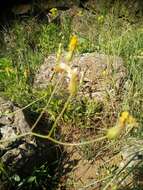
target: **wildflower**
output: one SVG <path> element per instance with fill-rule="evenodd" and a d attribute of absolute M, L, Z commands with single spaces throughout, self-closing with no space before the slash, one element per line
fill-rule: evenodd
<path fill-rule="evenodd" d="M 68 62 L 71 61 L 75 48 L 76 49 L 78 41 L 77 36 L 74 35 L 74 37 L 73 35 L 69 44 L 68 51 L 66 58 L 66 59 Z"/>
<path fill-rule="evenodd" d="M 52 18 L 54 18 L 58 16 L 58 9 L 56 8 L 52 8 L 51 10 L 50 8 L 50 13 Z"/>
<path fill-rule="evenodd" d="M 123 113 L 122 111 L 121 117 L 123 120 L 127 120 L 129 116 L 129 112 L 125 111 Z"/>
<path fill-rule="evenodd" d="M 129 113 L 130 112 L 125 111 L 123 112 L 122 112 L 121 116 L 120 116 L 116 126 L 108 129 L 107 134 L 107 138 L 110 139 L 114 139 L 118 137 L 121 133 L 125 127 L 133 127 L 137 126 L 137 122 L 136 122 L 135 118 L 132 117 Z"/>
<path fill-rule="evenodd" d="M 73 52 L 75 49 L 77 45 L 78 41 L 77 36 L 75 34 L 74 37 L 73 35 L 69 44 L 69 51 Z"/>
<path fill-rule="evenodd" d="M 62 46 L 60 43 L 59 48 L 57 54 L 57 65 L 55 67 L 55 72 L 66 72 L 68 77 L 70 78 L 69 84 L 68 87 L 69 92 L 73 97 L 77 91 L 78 76 L 77 71 L 76 69 L 72 69 L 68 64 L 61 62 L 60 62 L 62 51 Z M 77 41 L 78 41 L 76 36 L 74 35 L 71 39 L 70 43 L 69 44 L 68 50 L 69 50 L 67 54 L 66 59 L 68 62 L 71 61 L 74 51 L 77 45 Z"/>
<path fill-rule="evenodd" d="M 54 69 L 55 72 L 58 73 L 62 73 L 64 70 L 61 66 L 60 64 L 57 64 Z"/>
<path fill-rule="evenodd" d="M 121 133 L 121 128 L 117 126 L 113 127 L 112 127 L 107 130 L 107 134 L 106 135 L 108 139 L 116 139 Z"/>
<path fill-rule="evenodd" d="M 125 127 L 125 125 L 129 117 L 129 113 L 127 111 L 123 111 L 125 112 L 122 112 L 121 116 L 119 118 L 119 126 L 121 127 Z"/>
<path fill-rule="evenodd" d="M 76 70 L 71 70 L 71 72 L 69 74 L 70 80 L 68 88 L 71 95 L 74 96 L 76 94 L 78 86 L 78 75 Z"/>

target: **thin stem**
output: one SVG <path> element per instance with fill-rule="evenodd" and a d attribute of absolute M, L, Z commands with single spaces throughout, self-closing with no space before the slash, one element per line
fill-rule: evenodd
<path fill-rule="evenodd" d="M 31 129 L 31 131 L 35 128 L 38 123 L 46 110 L 48 108 L 49 104 L 51 101 L 59 85 L 59 83 L 60 83 L 63 76 L 62 74 L 61 76 L 57 82 L 54 88 L 54 89 L 51 94 L 46 106 L 44 108 L 40 114 L 36 121 L 33 125 Z"/>
<path fill-rule="evenodd" d="M 5 113 L 2 115 L 6 115 L 6 116 L 15 114 L 20 111 L 22 111 L 29 107 L 33 104 L 39 101 L 47 96 L 47 94 L 39 98 L 34 101 L 33 101 L 25 106 L 13 112 L 12 112 L 5 114 Z"/>
<path fill-rule="evenodd" d="M 72 142 L 74 143 L 62 142 L 57 140 L 53 138 L 48 135 L 42 135 L 37 133 L 31 132 L 30 134 L 37 137 L 50 140 L 51 141 L 57 144 L 67 146 L 80 146 L 90 144 L 104 140 L 107 138 L 106 136 L 100 137 L 96 139 L 92 140 L 79 143 L 76 143 Z"/>
<path fill-rule="evenodd" d="M 0 143 L 5 143 L 6 142 L 15 140 L 26 136 L 31 135 L 31 132 L 28 132 L 20 135 L 14 136 L 16 137 L 11 137 L 7 139 L 3 140 L 0 140 Z"/>
<path fill-rule="evenodd" d="M 50 137 L 51 136 L 53 132 L 56 127 L 57 123 L 62 116 L 68 105 L 72 97 L 71 95 L 70 95 L 67 100 L 61 112 L 56 119 L 48 135 Z"/>
<path fill-rule="evenodd" d="M 40 138 L 47 139 L 53 142 L 54 143 L 61 145 L 68 146 L 80 146 L 90 144 L 104 140 L 107 138 L 106 136 L 100 137 L 96 139 L 92 140 L 79 143 L 76 143 L 72 142 L 74 143 L 62 142 L 57 140 L 47 135 L 44 135 L 33 132 L 30 132 L 26 133 L 19 135 L 18 136 L 3 140 L 0 140 L 0 143 L 4 143 L 11 140 L 11 141 L 16 139 L 24 137 L 29 135 L 30 136 L 35 136 Z"/>
<path fill-rule="evenodd" d="M 124 172 L 124 170 L 134 158 L 136 156 L 134 156 L 120 169 L 114 176 L 106 185 L 103 189 L 104 190 L 106 190 L 113 182 L 116 178 L 118 175 L 119 177 L 120 172 L 121 174 L 123 170 Z"/>
<path fill-rule="evenodd" d="M 93 182 L 87 185 L 82 188 L 78 189 L 81 190 L 88 190 L 86 189 L 92 186 L 94 186 L 98 183 L 102 183 L 101 182 L 106 180 L 114 176 L 112 175 L 105 177 L 99 180 Z"/>

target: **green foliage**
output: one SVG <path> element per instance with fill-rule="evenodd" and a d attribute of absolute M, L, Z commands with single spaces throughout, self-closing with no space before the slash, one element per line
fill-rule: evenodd
<path fill-rule="evenodd" d="M 0 82 L 1 94 L 8 97 L 12 100 L 22 105 L 25 105 L 31 101 L 31 96 L 33 96 L 32 87 L 34 77 L 35 73 L 43 61 L 45 56 L 51 53 L 56 52 L 61 38 L 60 30 L 58 26 L 52 23 L 50 25 L 37 23 L 35 19 L 28 19 L 27 21 L 17 22 L 10 28 L 5 31 L 4 35 L 5 45 L 5 49 L 2 53 L 0 60 Z M 23 97 L 23 99 L 20 98 Z"/>
<path fill-rule="evenodd" d="M 54 187 L 56 185 L 57 181 L 57 180 L 56 176 L 52 177 L 50 174 L 50 169 L 49 171 L 48 163 L 45 163 L 45 164 L 33 169 L 33 171 L 30 176 L 21 177 L 17 174 L 10 175 L 5 171 L 4 166 L 1 166 L 0 169 L 0 176 L 6 180 L 7 180 L 8 186 L 5 186 L 10 189 L 13 188 L 21 189 L 26 190 L 26 189 L 31 190 L 34 188 L 34 189 L 38 189 L 42 187 L 43 188 L 50 188 L 51 190 L 51 186 Z"/>
<path fill-rule="evenodd" d="M 0 61 L 0 84 L 1 82 L 0 90 L 2 91 L 7 84 L 7 81 L 4 79 L 7 78 L 8 80 L 12 80 L 14 73 L 14 69 L 12 65 L 12 61 L 8 58 L 4 57 L 6 58 L 1 58 Z"/>
<path fill-rule="evenodd" d="M 47 54 L 52 52 L 56 52 L 56 51 L 61 40 L 61 35 L 60 30 L 58 26 L 52 23 L 50 25 L 46 25 L 46 24 L 41 26 L 41 29 L 39 37 L 39 42 L 38 46 L 40 50 L 42 53 L 46 53 Z"/>
<path fill-rule="evenodd" d="M 17 103 L 21 106 L 25 106 L 35 100 L 45 95 L 45 98 L 32 105 L 30 109 L 38 113 L 42 111 L 45 107 L 53 90 L 54 86 L 49 85 L 47 89 L 39 90 L 35 90 L 32 88 L 34 76 L 40 66 L 43 62 L 44 58 L 49 54 L 57 52 L 59 43 L 62 42 L 66 50 L 71 34 L 76 32 L 79 38 L 78 52 L 83 53 L 95 51 L 110 55 L 120 56 L 124 59 L 124 63 L 128 73 L 126 80 L 126 88 L 122 97 L 123 101 L 120 109 L 125 110 L 129 110 L 137 119 L 140 124 L 143 124 L 143 106 L 142 102 L 143 92 L 143 66 L 142 62 L 143 50 L 143 22 L 139 19 L 137 23 L 135 15 L 131 15 L 130 10 L 127 9 L 126 6 L 118 1 L 112 8 L 105 7 L 105 4 L 98 7 L 93 6 L 92 13 L 85 11 L 79 22 L 79 25 L 83 25 L 82 30 L 78 31 L 72 24 L 73 19 L 64 13 L 59 26 L 53 23 L 47 24 L 38 23 L 35 19 L 31 18 L 26 21 L 16 21 L 11 28 L 7 28 L 4 33 L 5 49 L 1 51 L 0 64 L 0 89 L 1 95 L 6 97 Z M 94 129 L 96 116 L 102 114 L 106 114 L 102 104 L 88 98 L 80 98 L 82 97 L 72 100 L 63 115 L 62 122 L 76 126 L 79 129 Z M 52 180 L 50 174 L 48 166 L 46 164 L 34 170 L 32 174 L 24 179 L 22 179 L 16 174 L 9 178 L 10 183 L 12 182 L 15 187 L 28 189 L 37 188 L 41 188 L 43 182 L 47 183 Z M 51 120 L 55 121 L 58 116 L 61 112 L 63 106 L 67 99 L 68 94 L 61 90 L 54 95 L 46 111 L 48 114 Z M 81 150 L 85 159 L 92 159 L 95 154 L 93 145 L 84 145 Z M 143 136 L 142 126 L 135 135 L 138 136 Z M 8 177 L 2 165 L 0 168 L 0 174 L 4 173 Z M 58 124 L 59 126 L 61 121 L 60 120 Z"/>
<path fill-rule="evenodd" d="M 91 100 L 87 98 L 83 97 L 80 97 L 74 101 L 68 106 L 66 111 L 64 115 L 64 120 L 73 124 L 80 128 L 92 128 L 92 119 L 94 120 L 96 114 L 102 113 L 101 112 L 103 108 L 103 105 L 100 103 L 94 100 Z"/>

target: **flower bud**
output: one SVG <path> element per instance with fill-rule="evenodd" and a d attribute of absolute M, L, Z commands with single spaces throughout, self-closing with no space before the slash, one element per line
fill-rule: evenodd
<path fill-rule="evenodd" d="M 72 70 L 70 74 L 71 75 L 69 84 L 68 88 L 71 95 L 74 96 L 76 94 L 78 86 L 78 78 L 77 71 L 76 70 Z"/>
<path fill-rule="evenodd" d="M 113 127 L 112 127 L 107 130 L 107 134 L 106 135 L 108 139 L 114 139 L 118 138 L 121 132 L 121 128 L 117 126 Z"/>

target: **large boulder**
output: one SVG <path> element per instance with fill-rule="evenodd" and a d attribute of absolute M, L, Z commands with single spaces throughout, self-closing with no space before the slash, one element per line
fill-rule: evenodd
<path fill-rule="evenodd" d="M 124 67 L 122 58 L 115 56 L 110 56 L 102 54 L 92 53 L 86 53 L 84 54 L 78 55 L 74 57 L 71 63 L 71 67 L 73 68 L 77 68 L 80 81 L 80 85 L 78 93 L 81 96 L 87 96 L 91 98 L 96 98 L 97 100 L 104 101 L 105 99 L 109 99 L 114 97 L 121 92 L 126 74 L 126 72 L 125 67 Z M 56 63 L 56 55 L 50 55 L 50 56 L 46 58 L 44 62 L 39 69 L 35 77 L 34 86 L 36 88 L 40 88 L 42 89 L 47 88 L 48 85 L 55 84 L 55 80 L 59 80 L 60 74 L 56 75 L 52 80 L 52 77 L 54 72 L 54 68 Z M 68 77 L 66 77 L 64 81 L 68 81 Z M 62 62 L 66 62 L 63 57 Z M 63 87 L 66 88 L 66 86 Z"/>

